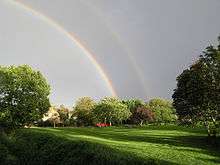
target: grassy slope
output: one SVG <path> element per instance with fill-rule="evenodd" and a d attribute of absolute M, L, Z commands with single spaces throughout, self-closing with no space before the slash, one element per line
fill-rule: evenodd
<path fill-rule="evenodd" d="M 36 128 L 20 130 L 16 135 L 14 143 L 17 146 L 10 152 L 17 153 L 14 155 L 24 162 L 30 161 L 27 156 L 34 158 L 33 162 L 44 164 L 50 160 L 52 165 L 58 161 L 66 164 L 72 162 L 70 161 L 80 164 L 87 164 L 88 160 L 92 164 L 149 164 L 147 163 L 156 164 L 205 164 L 220 164 L 220 151 L 219 147 L 212 147 L 207 144 L 205 131 L 201 129 L 194 129 L 172 126 L 164 126 L 159 127 L 149 126 L 144 128 L 117 128 L 113 127 L 109 128 L 55 128 L 57 129 L 49 128 Z M 22 158 L 21 155 L 27 155 L 23 157 Z"/>

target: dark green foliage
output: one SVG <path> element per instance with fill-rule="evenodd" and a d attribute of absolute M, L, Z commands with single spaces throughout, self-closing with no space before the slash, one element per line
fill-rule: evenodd
<path fill-rule="evenodd" d="M 146 106 L 146 105 L 142 100 L 138 99 L 131 99 L 129 100 L 123 100 L 122 102 L 127 106 L 131 113 L 131 115 L 127 121 L 124 123 L 129 124 L 140 124 L 138 125 L 146 124 L 154 122 L 155 118 L 155 114 L 152 112 L 150 108 Z"/>
<path fill-rule="evenodd" d="M 50 87 L 43 76 L 39 71 L 35 71 L 30 67 L 26 65 L 22 65 L 17 67 L 13 66 L 7 67 L 0 67 L 0 123 L 1 127 L 4 127 L 8 129 L 11 128 L 22 127 L 20 126 L 28 125 L 41 118 L 43 114 L 47 111 L 50 105 L 48 97 L 50 93 Z"/>
<path fill-rule="evenodd" d="M 3 140 L 4 140 L 2 136 L 0 136 L 0 142 L 1 140 L 0 145 L 0 162 L 6 164 L 6 163 L 8 160 L 8 158 L 7 158 L 9 154 L 8 148 L 3 144 Z"/>
<path fill-rule="evenodd" d="M 144 106 L 145 104 L 142 100 L 138 99 L 129 99 L 127 100 L 122 100 L 122 103 L 126 105 L 131 113 L 131 116 L 123 123 L 128 124 L 137 124 L 139 123 L 138 120 L 133 120 L 135 119 L 134 115 L 135 116 L 140 116 L 136 114 L 136 115 L 134 114 L 136 113 L 138 108 Z"/>
<path fill-rule="evenodd" d="M 0 133 L 0 164 L 5 164 L 10 165 L 17 164 L 17 159 L 13 154 L 12 152 L 11 154 L 10 148 L 13 148 L 13 145 L 9 139 L 6 134 L 2 133 Z"/>
<path fill-rule="evenodd" d="M 126 106 L 127 104 L 127 106 L 131 113 L 133 113 L 133 111 L 134 111 L 139 107 L 141 107 L 145 105 L 145 104 L 142 100 L 138 99 L 131 99 L 127 100 L 122 100 L 122 101 Z"/>
<path fill-rule="evenodd" d="M 194 123 L 201 121 L 206 125 L 208 132 L 209 137 L 212 133 L 215 137 L 216 134 L 217 123 L 220 117 L 220 45 L 216 47 L 210 46 L 206 48 L 206 49 L 196 62 L 192 65 L 191 65 L 189 69 L 184 70 L 182 74 L 177 77 L 177 87 L 175 90 L 173 95 L 174 105 L 181 120 L 186 121 L 191 121 Z"/>
<path fill-rule="evenodd" d="M 53 127 L 53 123 L 52 122 L 48 120 L 44 121 L 41 119 L 42 120 L 38 120 L 37 125 L 39 127 Z"/>

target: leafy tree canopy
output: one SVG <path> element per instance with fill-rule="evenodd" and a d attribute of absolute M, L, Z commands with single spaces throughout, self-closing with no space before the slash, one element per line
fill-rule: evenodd
<path fill-rule="evenodd" d="M 127 105 L 128 109 L 132 112 L 131 113 L 137 109 L 137 108 L 145 105 L 145 104 L 142 100 L 138 99 L 130 99 L 128 100 L 123 100 L 122 102 Z"/>
<path fill-rule="evenodd" d="M 220 114 L 220 43 L 217 47 L 211 46 L 207 47 L 206 49 L 196 62 L 187 69 L 182 72 L 177 78 L 177 87 L 174 91 L 173 98 L 175 107 L 180 118 L 182 119 L 186 118 L 195 122 L 199 121 L 203 121 L 207 127 L 210 136 L 210 131 L 209 127 L 211 123 L 215 128 L 217 123 L 216 121 L 219 120 Z"/>
<path fill-rule="evenodd" d="M 96 103 L 92 98 L 88 97 L 83 97 L 79 99 L 78 100 L 75 105 L 74 109 L 74 113 L 73 117 L 77 117 L 77 124 L 80 125 L 92 125 L 93 123 L 93 116 L 92 112 L 96 104 Z"/>
<path fill-rule="evenodd" d="M 122 101 L 116 98 L 106 97 L 108 98 L 105 98 L 98 103 L 94 110 L 94 115 L 97 120 L 101 122 L 117 123 L 121 123 L 122 121 L 126 120 L 130 117 L 131 113 L 128 108 L 127 105 L 123 104 Z"/>
<path fill-rule="evenodd" d="M 176 120 L 176 115 L 174 107 L 172 106 L 172 102 L 169 100 L 167 100 L 159 98 L 154 98 L 156 99 L 152 99 L 147 103 L 147 107 L 151 109 L 155 114 L 155 118 L 156 122 L 161 123 L 167 123 L 172 122 Z"/>
<path fill-rule="evenodd" d="M 142 125 L 144 123 L 150 123 L 154 121 L 155 120 L 155 116 L 153 112 L 148 108 L 144 106 L 138 106 L 140 107 L 136 107 L 138 108 L 134 110 L 130 118 L 130 121 L 134 124 L 138 124 Z"/>
<path fill-rule="evenodd" d="M 26 124 L 29 124 L 41 118 L 44 113 L 47 112 L 50 105 L 49 98 L 50 91 L 50 87 L 46 80 L 43 76 L 39 71 L 35 71 L 27 65 L 22 65 L 20 66 L 10 66 L 8 67 L 0 66 L 0 122 L 1 126 L 9 128 L 10 127 L 14 128 L 16 127 L 20 127 Z"/>
<path fill-rule="evenodd" d="M 58 114 L 59 112 L 60 120 L 63 125 L 64 126 L 69 123 L 70 114 L 70 110 L 66 107 L 64 105 L 60 105 L 57 109 Z"/>

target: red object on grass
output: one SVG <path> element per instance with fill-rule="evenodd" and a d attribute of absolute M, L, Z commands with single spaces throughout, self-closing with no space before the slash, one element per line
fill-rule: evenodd
<path fill-rule="evenodd" d="M 101 123 L 97 123 L 96 126 L 99 127 L 106 127 L 111 126 L 111 124 Z"/>

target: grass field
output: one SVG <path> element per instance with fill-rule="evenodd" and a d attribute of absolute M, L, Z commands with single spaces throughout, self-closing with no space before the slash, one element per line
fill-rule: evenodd
<path fill-rule="evenodd" d="M 186 165 L 193 164 L 203 165 L 212 164 L 220 164 L 220 148 L 217 144 L 213 145 L 208 144 L 205 130 L 201 128 L 196 129 L 173 126 L 149 126 L 141 128 L 121 128 L 117 127 L 105 128 L 55 128 L 37 128 L 25 129 L 17 131 L 13 137 L 3 143 L 7 146 L 7 150 L 9 162 L 13 162 L 25 164 L 52 164 L 188 164 Z"/>

